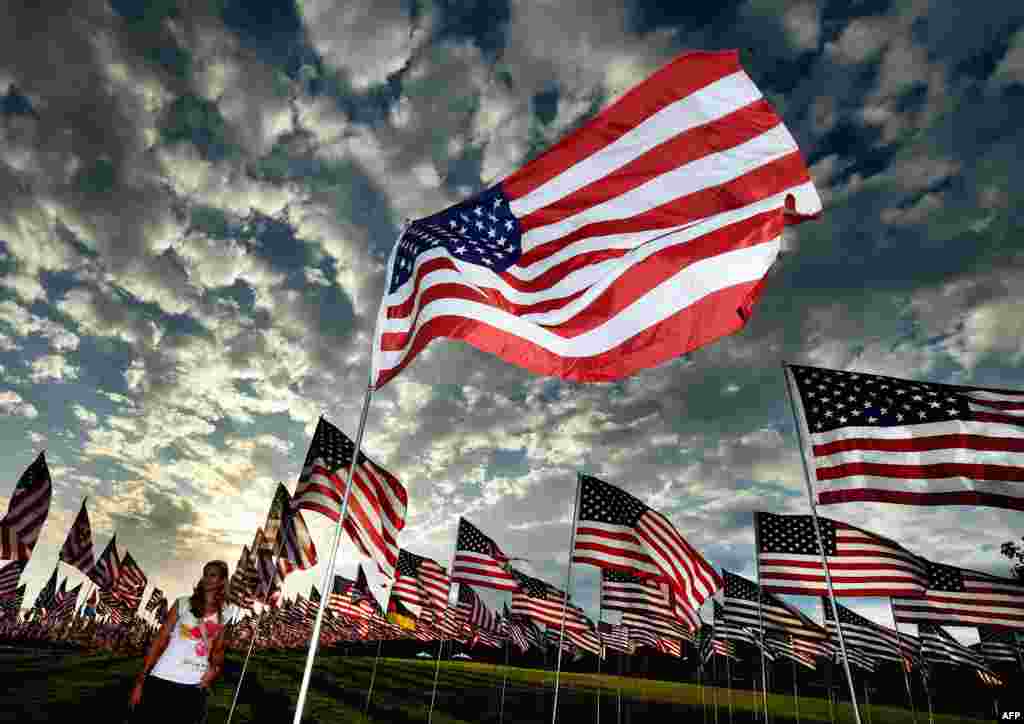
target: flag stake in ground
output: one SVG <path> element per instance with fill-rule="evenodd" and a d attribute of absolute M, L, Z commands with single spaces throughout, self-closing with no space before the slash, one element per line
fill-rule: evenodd
<path fill-rule="evenodd" d="M 350 497 L 352 480 L 355 468 L 359 460 L 365 426 L 374 387 L 370 384 L 366 389 L 355 442 L 355 448 L 347 475 L 345 491 L 340 513 L 335 528 L 331 550 L 326 562 L 322 579 L 321 589 L 326 592 L 334 574 L 334 564 L 339 546 Z M 318 609 L 297 702 L 293 724 L 300 724 L 311 676 L 311 672 L 316 653 L 327 601 L 330 596 L 322 596 Z"/>
<path fill-rule="evenodd" d="M 556 723 L 559 688 L 560 671 L 562 656 L 562 649 L 564 638 L 566 617 L 568 608 L 572 582 L 573 560 L 572 552 L 575 546 L 577 515 L 581 486 L 581 474 L 577 475 L 577 485 L 573 505 L 571 535 L 569 550 L 569 564 L 563 603 L 562 618 L 560 630 L 555 681 L 554 696 L 552 716 L 552 724 Z"/>
<path fill-rule="evenodd" d="M 856 724 L 861 724 L 861 720 L 854 685 L 847 655 L 846 645 L 835 599 L 835 595 L 820 527 L 805 447 L 803 427 L 806 423 L 798 413 L 792 386 L 794 382 L 791 370 L 783 363 L 785 385 L 791 406 L 805 478 L 809 504 L 811 509 L 815 532 L 817 538 L 831 606 L 835 620 L 843 662 L 843 666 L 851 697 L 851 703 Z"/>

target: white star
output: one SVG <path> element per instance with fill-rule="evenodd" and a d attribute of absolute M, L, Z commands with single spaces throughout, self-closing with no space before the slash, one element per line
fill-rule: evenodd
<path fill-rule="evenodd" d="M 483 211 L 482 207 L 478 206 L 474 208 L 474 213 L 478 216 L 483 215 Z"/>
<path fill-rule="evenodd" d="M 483 257 L 481 261 L 486 264 L 489 265 L 493 265 L 493 261 L 485 257 Z"/>
<path fill-rule="evenodd" d="M 488 228 L 488 235 L 490 238 L 494 238 L 496 236 L 496 232 L 494 228 L 490 228 L 489 230 Z"/>
<path fill-rule="evenodd" d="M 498 208 L 500 207 L 502 203 L 502 199 L 500 197 L 496 197 L 493 204 L 494 208 Z"/>
<path fill-rule="evenodd" d="M 510 220 L 506 220 L 505 225 L 506 230 L 510 230 L 513 228 L 514 222 L 513 220 L 509 219 Z"/>
<path fill-rule="evenodd" d="M 844 415 L 839 418 L 841 423 L 845 424 L 848 420 L 849 419 L 848 417 Z"/>
<path fill-rule="evenodd" d="M 504 247 L 506 243 L 507 242 L 506 237 L 503 236 L 498 238 L 497 243 L 499 246 Z"/>
<path fill-rule="evenodd" d="M 466 253 L 465 252 L 467 248 L 465 245 L 460 245 L 455 248 L 455 253 L 460 254 Z"/>
<path fill-rule="evenodd" d="M 867 419 L 869 423 L 873 423 L 877 422 L 877 419 L 879 419 L 872 416 L 869 416 Z"/>
<path fill-rule="evenodd" d="M 453 219 L 449 221 L 449 226 L 454 229 L 457 225 L 456 221 Z"/>
<path fill-rule="evenodd" d="M 478 220 L 475 225 L 477 229 L 482 229 L 484 228 L 484 224 L 480 221 Z"/>

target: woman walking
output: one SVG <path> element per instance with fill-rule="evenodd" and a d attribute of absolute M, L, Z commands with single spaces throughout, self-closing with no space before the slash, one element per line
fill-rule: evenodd
<path fill-rule="evenodd" d="M 190 596 L 180 597 L 169 611 L 158 634 L 150 647 L 131 694 L 130 707 L 137 710 L 134 720 L 150 724 L 167 721 L 177 724 L 204 724 L 207 716 L 207 702 L 210 686 L 222 674 L 224 659 L 226 586 L 228 579 L 228 565 L 222 561 L 211 561 L 204 566 L 203 575 Z"/>

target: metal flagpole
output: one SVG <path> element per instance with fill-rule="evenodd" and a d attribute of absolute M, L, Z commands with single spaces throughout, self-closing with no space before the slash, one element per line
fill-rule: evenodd
<path fill-rule="evenodd" d="M 334 574 L 335 561 L 340 542 L 343 525 L 348 507 L 352 480 L 359 457 L 368 412 L 373 392 L 372 380 L 367 386 L 362 409 L 351 463 L 347 475 L 346 486 L 340 514 L 337 520 L 330 554 L 324 567 L 321 590 L 326 592 Z M 323 595 L 318 609 L 297 702 L 293 724 L 300 724 L 311 676 L 312 669 L 317 649 L 328 596 Z"/>
<path fill-rule="evenodd" d="M 904 655 L 901 636 L 899 630 L 898 623 L 896 620 L 894 606 L 892 598 L 890 596 L 890 608 L 893 618 L 901 662 L 908 697 L 912 710 L 913 724 L 917 724 L 917 715 L 916 706 L 913 698 L 906 657 Z"/>
<path fill-rule="evenodd" d="M 796 718 L 796 723 L 800 724 L 799 696 L 798 693 L 798 672 L 795 658 L 792 662 L 793 677 L 794 699 L 794 706 Z"/>
<path fill-rule="evenodd" d="M 428 713 L 428 724 L 432 721 L 432 714 L 435 702 L 439 673 L 441 657 L 446 634 L 443 625 L 441 626 L 442 636 L 438 651 L 438 657 L 436 662 L 434 679 L 430 707 Z M 450 561 L 450 567 L 453 568 L 454 560 L 457 549 L 457 533 L 456 539 L 453 545 L 453 552 Z M 456 582 L 450 583 L 449 601 L 446 601 L 446 609 L 449 604 L 452 589 L 460 584 Z M 445 612 L 443 610 L 438 616 L 443 617 Z M 442 619 L 438 618 L 439 622 Z"/>
<path fill-rule="evenodd" d="M 929 677 L 924 673 L 924 669 L 922 666 L 921 672 L 927 699 L 929 718 L 929 724 L 934 724 L 934 715 L 930 687 Z"/>
<path fill-rule="evenodd" d="M 509 650 L 510 642 L 506 630 L 505 649 L 505 667 L 503 672 L 503 676 L 500 700 L 499 709 L 499 724 L 502 724 L 503 718 L 506 686 L 508 675 L 510 650 Z M 507 622 L 507 626 L 511 626 L 512 622 Z"/>
<path fill-rule="evenodd" d="M 871 724 L 871 711 L 869 695 L 868 677 L 865 674 L 864 679 L 865 706 L 866 708 L 866 717 L 868 721 L 868 724 Z"/>
<path fill-rule="evenodd" d="M 375 659 L 368 691 L 366 702 L 364 709 L 364 713 L 368 712 L 377 671 L 378 664 L 381 654 L 383 639 L 383 635 L 379 634 L 377 653 Z"/>
<path fill-rule="evenodd" d="M 601 672 L 603 656 L 599 653 L 597 664 L 597 672 L 598 676 L 597 683 L 598 687 L 597 691 L 596 708 L 596 714 L 595 723 L 600 724 L 600 711 L 602 687 L 601 678 Z M 602 654 L 607 653 L 603 643 L 600 639 L 600 625 L 602 614 L 602 605 L 601 594 L 599 590 L 599 607 L 597 620 L 598 622 L 598 639 Z"/>
<path fill-rule="evenodd" d="M 734 717 L 733 704 L 731 673 L 731 667 L 730 656 L 725 656 L 725 664 L 727 680 L 728 709 L 729 713 L 729 720 L 730 724 L 733 724 Z"/>
<path fill-rule="evenodd" d="M 563 612 L 559 638 L 552 717 L 552 724 L 556 723 L 559 688 L 560 671 L 562 656 L 562 647 L 564 639 L 566 617 L 569 603 L 573 566 L 573 553 L 577 524 L 577 510 L 581 488 L 581 474 L 578 473 L 576 493 L 574 499 L 572 518 L 571 534 L 569 550 L 569 562 L 565 594 L 565 599 L 563 603 Z"/>
<path fill-rule="evenodd" d="M 707 714 L 705 694 L 705 689 L 703 683 L 703 674 L 704 662 L 700 662 L 698 666 L 698 682 L 701 698 L 703 720 L 704 724 L 707 724 Z M 700 657 L 700 653 L 698 651 L 698 657 Z"/>
<path fill-rule="evenodd" d="M 834 665 L 832 658 L 829 658 L 828 665 L 828 688 L 829 708 L 830 720 L 831 724 L 835 724 L 834 697 L 833 669 Z"/>
<path fill-rule="evenodd" d="M 718 724 L 719 718 L 718 690 L 717 667 L 717 657 L 712 656 L 712 677 L 713 681 L 712 692 L 712 698 L 714 710 L 714 720 L 715 724 Z"/>
<path fill-rule="evenodd" d="M 848 661 L 844 633 L 840 621 L 830 572 L 826 555 L 812 487 L 806 452 L 804 433 L 804 422 L 797 412 L 794 393 L 791 387 L 793 383 L 792 373 L 784 362 L 783 369 L 787 392 L 792 410 L 805 476 L 805 481 L 813 523 L 821 557 L 830 602 L 838 634 L 844 669 L 851 697 L 851 704 L 856 724 L 861 724 L 861 720 L 852 675 Z"/>
<path fill-rule="evenodd" d="M 618 671 L 617 671 L 619 680 L 617 683 L 617 724 L 621 724 L 621 681 L 623 661 L 623 656 L 629 654 L 623 654 L 619 651 L 618 660 Z"/>
<path fill-rule="evenodd" d="M 763 591 L 760 579 L 759 552 L 760 548 L 759 531 L 755 515 L 754 522 L 755 544 L 755 571 L 758 583 L 758 595 L 759 643 L 761 655 L 763 706 L 765 724 L 769 721 L 767 694 L 767 670 L 763 610 Z"/>
<path fill-rule="evenodd" d="M 276 579 L 277 569 L 284 543 L 284 533 L 283 526 L 279 526 L 277 534 L 277 548 L 272 557 L 272 578 L 268 585 L 263 601 L 264 607 L 260 615 L 260 624 L 265 614 L 273 588 L 274 580 Z M 259 625 L 250 640 L 250 644 L 234 694 L 226 724 L 230 724 L 236 707 L 240 690 L 247 670 L 247 666 L 259 634 Z M 259 552 L 252 552 L 256 555 L 257 563 L 257 570 L 259 570 Z M 285 514 L 282 510 L 282 521 Z M 275 488 L 275 498 L 277 493 Z"/>

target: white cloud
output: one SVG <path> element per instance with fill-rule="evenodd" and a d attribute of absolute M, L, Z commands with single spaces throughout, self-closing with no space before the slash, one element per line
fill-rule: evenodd
<path fill-rule="evenodd" d="M 31 364 L 31 380 L 36 383 L 51 381 L 68 381 L 77 379 L 79 375 L 79 368 L 69 363 L 66 358 L 58 354 L 51 354 L 35 359 Z"/>
<path fill-rule="evenodd" d="M 0 390 L 0 410 L 9 415 L 21 417 L 34 418 L 38 417 L 38 411 L 35 406 L 25 400 L 17 393 L 11 390 Z"/>

